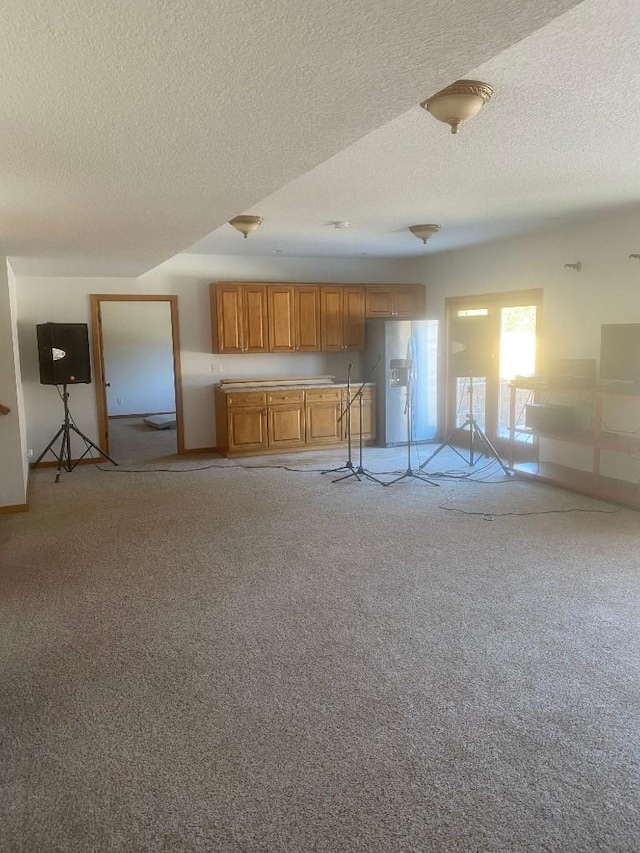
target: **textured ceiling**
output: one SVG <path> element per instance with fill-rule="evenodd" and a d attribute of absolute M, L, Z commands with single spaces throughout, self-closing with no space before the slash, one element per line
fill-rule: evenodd
<path fill-rule="evenodd" d="M 227 225 L 194 246 L 192 251 L 261 254 L 279 250 L 286 254 L 408 257 L 545 228 L 601 210 L 640 203 L 640 27 L 637 0 L 588 0 L 469 73 L 472 77 L 490 82 L 496 90 L 493 100 L 455 136 L 417 105 L 251 208 L 266 219 L 259 231 L 246 242 Z M 406 230 L 409 225 L 426 222 L 440 223 L 443 230 L 425 246 Z M 350 220 L 349 230 L 336 230 L 327 223 L 333 220 Z"/>
<path fill-rule="evenodd" d="M 0 105 L 0 249 L 10 256 L 16 272 L 98 275 L 136 275 L 185 248 L 236 215 L 412 107 L 417 102 L 575 6 L 578 0 L 411 0 L 352 0 L 348 3 L 331 0 L 243 0 L 135 0 L 4 0 L 0 7 L 2 33 Z"/>

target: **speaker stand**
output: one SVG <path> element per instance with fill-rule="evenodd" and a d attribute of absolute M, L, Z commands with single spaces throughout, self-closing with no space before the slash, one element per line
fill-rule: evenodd
<path fill-rule="evenodd" d="M 58 460 L 55 483 L 59 482 L 62 469 L 70 473 L 93 448 L 115 465 L 119 464 L 108 455 L 108 454 L 81 432 L 73 422 L 70 416 L 68 402 L 69 395 L 66 384 L 62 384 L 63 390 L 61 396 L 64 408 L 64 420 L 59 430 L 33 464 L 34 467 L 38 465 L 45 455 L 49 452 Z M 83 454 L 74 461 L 71 455 L 71 435 L 72 431 L 85 442 L 86 448 Z M 59 452 L 55 452 L 54 446 L 60 438 Z"/>
<path fill-rule="evenodd" d="M 490 440 L 480 427 L 474 416 L 473 403 L 473 377 L 470 377 L 469 396 L 469 409 L 464 422 L 451 433 L 448 437 L 420 466 L 420 470 L 424 469 L 441 451 L 448 447 L 452 450 L 464 461 L 473 468 L 477 461 L 476 452 L 494 458 L 507 476 L 511 476 L 511 471 L 503 460 Z M 467 431 L 469 426 L 468 460 L 453 443 L 457 438 Z M 477 444 L 481 449 L 477 451 Z"/>

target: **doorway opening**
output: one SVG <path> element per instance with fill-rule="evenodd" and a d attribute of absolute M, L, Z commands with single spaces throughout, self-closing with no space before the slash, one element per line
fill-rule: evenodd
<path fill-rule="evenodd" d="M 447 391 L 446 423 L 448 432 L 463 424 L 472 404 L 473 416 L 482 430 L 501 453 L 506 453 L 509 434 L 511 384 L 516 375 L 534 375 L 540 358 L 539 335 L 542 304 L 542 290 L 527 290 L 477 296 L 446 299 L 447 337 L 446 383 Z M 526 445 L 532 438 L 523 428 L 525 407 L 529 392 L 516 390 L 516 442 Z"/>
<path fill-rule="evenodd" d="M 91 294 L 91 308 L 98 428 L 101 446 L 119 461 L 144 462 L 184 452 L 183 423 L 177 301 L 177 296 L 134 296 L 115 294 Z"/>

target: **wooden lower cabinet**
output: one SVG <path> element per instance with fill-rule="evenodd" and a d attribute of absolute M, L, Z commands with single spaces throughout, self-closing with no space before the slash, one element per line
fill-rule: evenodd
<path fill-rule="evenodd" d="M 364 387 L 362 394 L 362 408 L 360 404 L 360 399 L 354 399 L 358 389 L 352 390 L 351 394 L 352 404 L 350 410 L 350 423 L 352 439 L 359 439 L 362 424 L 362 437 L 364 442 L 372 442 L 375 438 L 376 433 L 375 400 L 375 395 L 373 387 Z M 348 440 L 347 430 L 348 424 L 346 416 L 342 420 L 342 440 Z M 347 395 L 346 388 L 343 392 L 343 411 L 346 406 Z"/>
<path fill-rule="evenodd" d="M 267 409 L 247 407 L 229 410 L 228 419 L 228 446 L 230 452 L 253 452 L 266 451 L 268 448 Z"/>
<path fill-rule="evenodd" d="M 306 394 L 306 406 L 307 418 L 306 441 L 307 445 L 324 445 L 342 442 L 341 414 L 342 406 L 342 388 L 309 389 Z"/>
<path fill-rule="evenodd" d="M 238 456 L 321 448 L 342 444 L 347 441 L 346 420 L 343 414 L 346 403 L 346 388 L 339 386 L 301 390 L 294 388 L 263 392 L 232 392 L 216 389 L 217 450 L 228 456 Z M 375 388 L 368 385 L 363 392 L 362 422 L 364 442 L 371 443 L 375 438 Z M 360 436 L 360 409 L 357 401 L 351 410 L 351 429 L 352 441 Z M 357 389 L 352 389 L 353 396 Z"/>
<path fill-rule="evenodd" d="M 280 448 L 284 451 L 305 445 L 305 415 L 304 392 L 298 390 L 288 391 L 267 392 L 268 418 L 268 443 L 270 450 Z"/>

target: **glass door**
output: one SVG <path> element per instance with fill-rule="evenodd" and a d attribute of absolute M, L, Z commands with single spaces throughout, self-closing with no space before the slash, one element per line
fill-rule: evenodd
<path fill-rule="evenodd" d="M 446 369 L 448 398 L 447 411 L 447 434 L 473 419 L 494 445 L 506 454 L 509 429 L 511 382 L 516 375 L 530 375 L 536 372 L 536 360 L 538 356 L 538 335 L 542 298 L 542 290 L 531 290 L 463 298 L 453 298 L 446 301 L 447 325 L 447 350 Z M 516 441 L 529 442 L 532 437 L 521 431 L 524 426 L 525 409 L 529 391 L 517 391 L 516 404 Z"/>

